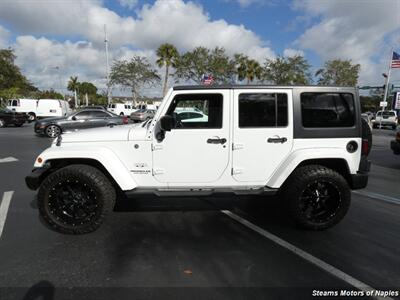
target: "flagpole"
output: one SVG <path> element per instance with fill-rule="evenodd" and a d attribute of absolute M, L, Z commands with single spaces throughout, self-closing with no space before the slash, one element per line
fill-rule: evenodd
<path fill-rule="evenodd" d="M 393 48 L 391 48 L 389 63 L 388 70 L 388 75 L 386 79 L 386 82 L 384 96 L 384 102 L 387 102 L 387 97 L 388 91 L 390 80 L 391 71 L 391 67 L 393 55 Z M 385 110 L 385 107 L 383 107 L 383 110 Z"/>

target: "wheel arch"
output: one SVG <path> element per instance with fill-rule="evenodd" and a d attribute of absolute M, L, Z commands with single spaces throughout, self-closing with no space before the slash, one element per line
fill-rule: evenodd
<path fill-rule="evenodd" d="M 56 151 L 52 149 L 57 147 L 51 147 L 40 154 L 34 165 L 35 168 L 49 167 L 49 172 L 46 172 L 46 176 L 52 172 L 68 165 L 77 164 L 86 164 L 95 167 L 104 173 L 106 177 L 110 179 L 110 182 L 114 184 L 117 189 L 124 191 L 133 189 L 138 186 L 132 177 L 129 170 L 125 166 L 112 151 L 108 149 L 100 148 L 84 151 Z M 41 163 L 37 162 L 41 157 Z"/>
<path fill-rule="evenodd" d="M 320 158 L 318 159 L 308 159 L 303 161 L 297 166 L 293 172 L 300 167 L 308 165 L 320 165 L 326 167 L 335 171 L 344 177 L 349 184 L 351 184 L 350 171 L 348 164 L 346 160 L 342 158 Z"/>
<path fill-rule="evenodd" d="M 103 164 L 97 160 L 92 158 L 58 158 L 56 159 L 51 159 L 46 162 L 50 165 L 50 168 L 51 171 L 46 173 L 46 177 L 45 175 L 42 179 L 43 180 L 51 173 L 57 170 L 70 165 L 74 165 L 78 164 L 83 165 L 88 165 L 93 167 L 97 169 L 103 173 L 110 181 L 113 186 L 119 191 L 122 191 L 121 187 L 118 183 Z"/>
<path fill-rule="evenodd" d="M 355 165 L 349 165 L 349 161 L 346 159 L 346 155 L 340 155 L 341 153 L 330 151 L 327 154 L 325 151 L 321 152 L 315 149 L 312 155 L 311 159 L 310 154 L 302 155 L 306 153 L 303 151 L 297 151 L 300 152 L 288 158 L 284 164 L 283 163 L 267 182 L 267 187 L 280 188 L 284 184 L 297 168 L 307 165 L 320 165 L 331 169 L 337 172 L 344 177 L 347 182 L 351 185 L 351 174 L 356 173 L 357 170 Z M 354 164 L 351 160 L 350 162 Z M 357 165 L 358 168 L 358 162 Z"/>

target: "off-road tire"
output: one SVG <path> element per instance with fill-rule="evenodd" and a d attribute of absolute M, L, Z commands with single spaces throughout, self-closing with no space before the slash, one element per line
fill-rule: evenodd
<path fill-rule="evenodd" d="M 281 196 L 286 208 L 288 211 L 290 216 L 299 227 L 310 230 L 324 230 L 333 226 L 343 219 L 349 208 L 351 200 L 351 192 L 347 182 L 340 174 L 333 170 L 320 165 L 309 165 L 297 168 L 284 184 Z M 337 192 L 340 196 L 339 204 L 334 215 L 321 222 L 317 222 L 310 220 L 302 210 L 301 206 L 302 202 L 301 197 L 309 186 L 319 182 L 332 185 L 332 188 L 336 188 Z"/>
<path fill-rule="evenodd" d="M 83 234 L 92 232 L 98 229 L 105 219 L 108 214 L 114 209 L 116 194 L 114 187 L 107 178 L 101 171 L 94 167 L 86 165 L 79 165 L 77 164 L 64 167 L 48 175 L 42 183 L 39 189 L 38 196 L 38 206 L 41 218 L 50 228 L 58 232 L 66 234 Z M 50 207 L 52 202 L 54 198 L 50 199 L 52 190 L 60 185 L 66 185 L 67 182 L 79 182 L 78 184 L 83 184 L 94 193 L 96 203 L 95 216 L 84 224 L 65 224 L 65 220 L 61 222 L 60 214 L 53 213 Z"/>

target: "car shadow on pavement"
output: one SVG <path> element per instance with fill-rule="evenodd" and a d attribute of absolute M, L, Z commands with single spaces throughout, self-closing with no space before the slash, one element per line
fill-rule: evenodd
<path fill-rule="evenodd" d="M 34 300 L 38 299 L 47 300 L 53 300 L 55 295 L 55 288 L 54 286 L 51 282 L 44 280 L 37 283 L 31 287 L 29 289 L 22 299 L 23 300 Z"/>

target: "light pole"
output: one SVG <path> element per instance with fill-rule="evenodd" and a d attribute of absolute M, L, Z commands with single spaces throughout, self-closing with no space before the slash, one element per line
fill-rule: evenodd
<path fill-rule="evenodd" d="M 54 69 L 56 69 L 58 74 L 59 84 L 59 89 L 60 93 L 64 96 L 63 97 L 65 101 L 65 95 L 62 91 L 62 85 L 61 81 L 60 68 L 59 66 L 55 66 Z"/>
<path fill-rule="evenodd" d="M 105 44 L 106 60 L 106 78 L 107 94 L 108 104 L 112 103 L 111 102 L 110 88 L 109 79 L 109 65 L 108 48 L 108 42 L 107 35 L 106 26 L 104 23 L 104 27 L 105 41 L 104 39 Z"/>

